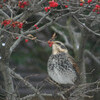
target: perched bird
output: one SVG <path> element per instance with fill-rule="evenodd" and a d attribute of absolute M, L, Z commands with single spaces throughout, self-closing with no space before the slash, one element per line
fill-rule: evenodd
<path fill-rule="evenodd" d="M 51 78 L 53 80 L 59 84 L 65 84 L 74 85 L 78 78 L 79 74 L 79 69 L 75 61 L 74 60 L 69 54 L 67 49 L 63 43 L 59 41 L 48 41 L 50 47 L 51 45 L 52 47 L 52 54 L 49 58 L 48 62 L 47 67 L 48 74 Z"/>

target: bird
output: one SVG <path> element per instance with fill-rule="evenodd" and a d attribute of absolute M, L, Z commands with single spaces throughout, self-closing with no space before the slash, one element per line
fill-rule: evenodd
<path fill-rule="evenodd" d="M 69 54 L 68 50 L 64 44 L 62 42 L 58 41 L 48 41 L 49 46 L 52 47 L 52 53 L 49 58 L 47 64 L 47 71 L 50 78 L 54 81 L 59 84 L 72 85 L 76 84 L 77 80 L 79 79 L 79 75 L 80 73 L 79 68 L 73 57 Z"/>

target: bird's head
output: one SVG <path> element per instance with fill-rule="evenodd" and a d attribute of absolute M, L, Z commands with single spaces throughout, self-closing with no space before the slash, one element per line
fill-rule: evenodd
<path fill-rule="evenodd" d="M 67 53 L 68 51 L 64 44 L 62 42 L 58 41 L 48 41 L 49 46 L 53 47 L 52 48 L 52 54 L 57 54 L 63 52 L 63 53 Z"/>

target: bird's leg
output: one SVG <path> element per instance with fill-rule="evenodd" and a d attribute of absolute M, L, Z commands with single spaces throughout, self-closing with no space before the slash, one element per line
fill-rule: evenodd
<path fill-rule="evenodd" d="M 50 77 L 46 78 L 46 81 L 53 85 L 55 85 L 60 88 L 60 85 L 54 81 L 50 78 L 48 78 Z"/>
<path fill-rule="evenodd" d="M 57 97 L 59 95 L 57 94 L 60 89 L 61 92 L 62 88 L 59 84 L 54 81 L 49 77 L 48 77 L 44 80 L 50 83 L 51 85 L 55 85 L 57 87 L 53 93 L 53 97 Z"/>

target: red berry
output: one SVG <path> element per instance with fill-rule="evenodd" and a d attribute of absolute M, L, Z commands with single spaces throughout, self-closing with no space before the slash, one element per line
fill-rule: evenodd
<path fill-rule="evenodd" d="M 39 28 L 35 23 L 34 27 L 37 29 L 39 29 Z"/>
<path fill-rule="evenodd" d="M 37 27 L 36 23 L 34 26 L 35 27 Z"/>
<path fill-rule="evenodd" d="M 100 14 L 99 10 L 97 13 L 98 14 Z"/>
<path fill-rule="evenodd" d="M 28 1 L 23 1 L 25 2 L 19 1 L 18 6 L 21 8 L 23 8 L 28 5 Z"/>
<path fill-rule="evenodd" d="M 39 29 L 39 27 L 36 27 L 36 29 Z"/>
<path fill-rule="evenodd" d="M 58 5 L 58 3 L 53 1 L 49 1 L 50 8 L 51 7 L 57 7 Z"/>
<path fill-rule="evenodd" d="M 45 7 L 44 9 L 47 13 L 48 11 L 48 7 Z"/>
<path fill-rule="evenodd" d="M 91 0 L 86 1 L 89 3 L 90 3 L 93 1 Z"/>
<path fill-rule="evenodd" d="M 20 7 L 20 8 L 24 8 L 25 6 L 23 3 Z"/>
<path fill-rule="evenodd" d="M 95 9 L 91 10 L 94 12 L 97 10 Z"/>
<path fill-rule="evenodd" d="M 65 5 L 66 8 L 68 8 L 68 5 Z"/>
<path fill-rule="evenodd" d="M 25 39 L 26 44 L 29 40 L 27 39 Z"/>
<path fill-rule="evenodd" d="M 50 7 L 47 8 L 50 9 Z"/>
<path fill-rule="evenodd" d="M 80 3 L 80 6 L 83 6 L 83 3 Z"/>
<path fill-rule="evenodd" d="M 48 41 L 49 47 L 52 47 L 53 43 L 53 41 Z"/>
<path fill-rule="evenodd" d="M 49 1 L 49 5 L 50 4 L 56 3 L 53 1 Z"/>
<path fill-rule="evenodd" d="M 23 4 L 23 5 L 27 6 L 28 5 L 28 1 L 24 1 Z"/>
<path fill-rule="evenodd" d="M 52 47 L 52 44 L 49 44 L 49 47 Z"/>
<path fill-rule="evenodd" d="M 58 5 L 58 3 L 56 1 L 54 5 L 56 8 Z"/>
<path fill-rule="evenodd" d="M 11 20 L 4 20 L 1 24 L 5 26 L 9 25 L 11 22 Z"/>
<path fill-rule="evenodd" d="M 100 7 L 97 3 L 95 6 L 97 8 L 99 8 Z"/>
<path fill-rule="evenodd" d="M 23 27 L 23 23 L 21 22 L 19 22 L 18 27 L 21 29 Z"/>
<path fill-rule="evenodd" d="M 11 22 L 11 20 L 7 20 L 7 24 L 10 24 Z"/>
<path fill-rule="evenodd" d="M 17 40 L 19 37 L 16 37 Z"/>

